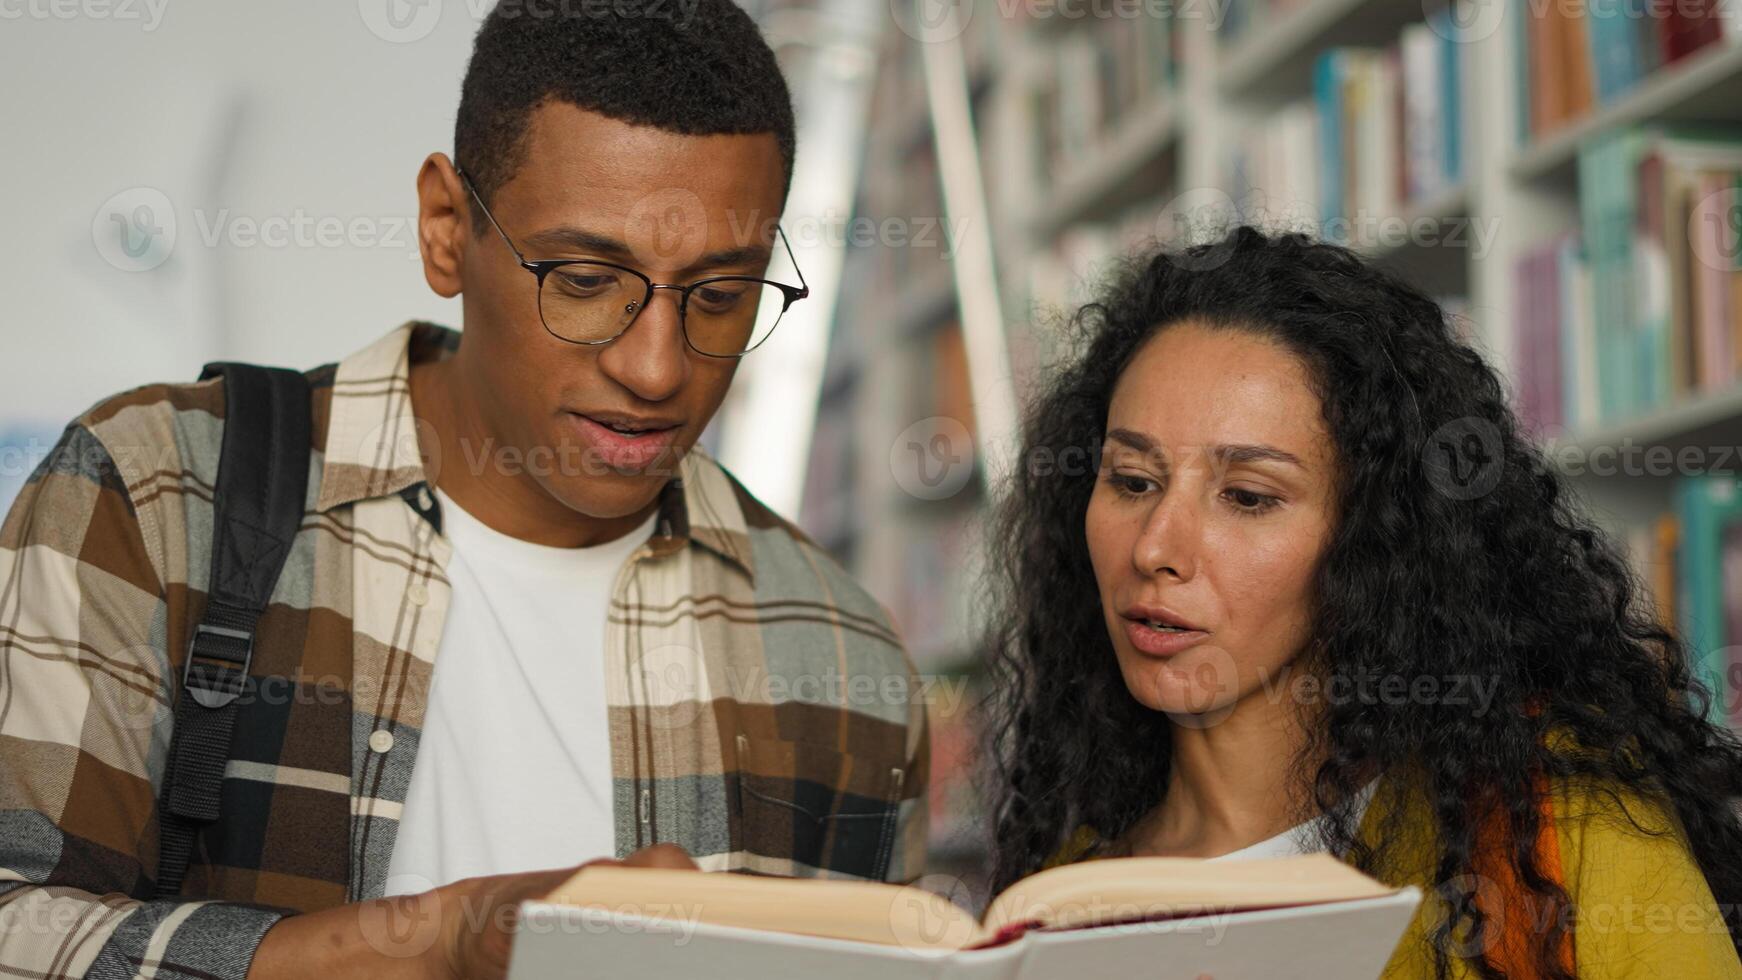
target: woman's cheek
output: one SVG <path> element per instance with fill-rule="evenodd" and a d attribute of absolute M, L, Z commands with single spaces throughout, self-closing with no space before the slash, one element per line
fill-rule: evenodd
<path fill-rule="evenodd" d="M 1225 604 L 1227 634 L 1222 638 L 1240 652 L 1244 677 L 1268 676 L 1292 659 L 1305 639 L 1310 619 L 1310 591 L 1315 554 L 1311 546 L 1282 537 L 1266 542 L 1246 542 L 1243 547 L 1231 541 L 1209 550 L 1215 557 L 1212 573 Z"/>

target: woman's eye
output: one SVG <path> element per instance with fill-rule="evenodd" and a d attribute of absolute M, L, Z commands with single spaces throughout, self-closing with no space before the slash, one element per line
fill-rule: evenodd
<path fill-rule="evenodd" d="M 1279 498 L 1240 488 L 1231 488 L 1224 492 L 1228 498 L 1239 509 L 1255 513 L 1265 511 L 1279 503 Z"/>
<path fill-rule="evenodd" d="M 1150 490 L 1154 485 L 1153 481 L 1145 477 L 1128 474 L 1111 473 L 1107 478 L 1106 482 L 1117 492 L 1122 496 L 1133 497 L 1138 496 Z"/>

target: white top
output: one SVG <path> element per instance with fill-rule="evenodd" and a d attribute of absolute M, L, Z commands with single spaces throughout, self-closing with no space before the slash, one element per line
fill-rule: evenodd
<path fill-rule="evenodd" d="M 1294 856 L 1317 851 L 1317 830 L 1328 818 L 1321 814 L 1273 837 L 1226 854 L 1217 856 L 1207 860 L 1256 859 Z M 1376 779 L 1367 785 L 1353 802 L 1355 821 L 1360 823 L 1378 783 Z"/>
<path fill-rule="evenodd" d="M 656 515 L 623 538 L 591 548 L 559 548 L 530 543 L 491 529 L 438 490 L 444 532 L 454 547 L 446 572 L 453 592 L 430 684 L 423 727 L 388 870 L 385 894 L 410 894 L 478 875 L 565 867 L 614 854 L 613 790 L 604 679 L 606 612 L 617 572 L 651 534 Z"/>

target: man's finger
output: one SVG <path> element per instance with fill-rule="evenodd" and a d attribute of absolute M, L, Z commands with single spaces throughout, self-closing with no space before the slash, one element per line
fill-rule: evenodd
<path fill-rule="evenodd" d="M 662 843 L 653 845 L 636 852 L 624 861 L 625 866 L 687 870 L 700 870 L 682 847 L 672 843 Z"/>

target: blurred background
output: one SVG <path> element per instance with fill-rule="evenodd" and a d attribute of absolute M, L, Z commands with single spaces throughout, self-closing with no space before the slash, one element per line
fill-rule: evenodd
<path fill-rule="evenodd" d="M 799 163 L 785 225 L 815 293 L 746 364 L 707 442 L 762 499 L 793 517 L 892 610 L 930 687 L 934 724 L 933 846 L 937 869 L 971 876 L 985 844 L 970 782 L 979 538 L 1032 378 L 1061 348 L 1061 324 L 1122 254 L 1216 237 L 1237 221 L 1316 232 L 1352 245 L 1440 297 L 1469 341 L 1503 372 L 1522 417 L 1603 522 L 1623 541 L 1665 616 L 1695 644 L 1719 714 L 1742 721 L 1742 208 L 1742 2 L 1715 0 L 764 0 L 748 3 L 789 71 L 801 125 Z M 362 0 L 300 5 L 191 0 L 0 0 L 6 234 L 0 240 L 0 506 L 6 504 L 69 419 L 103 396 L 148 381 L 194 378 L 206 360 L 243 359 L 305 367 L 338 359 L 411 317 L 458 325 L 459 306 L 429 293 L 416 260 L 414 174 L 426 153 L 447 150 L 471 38 L 493 0 Z"/>

